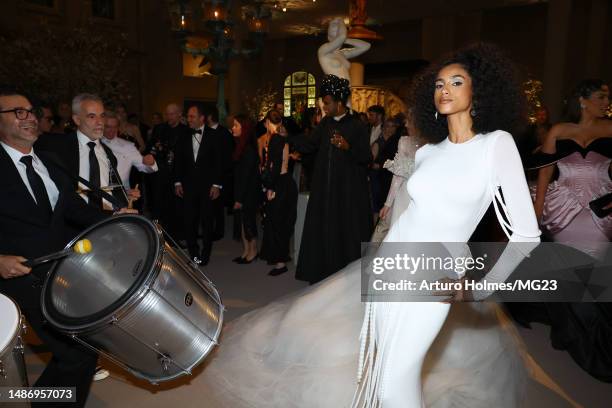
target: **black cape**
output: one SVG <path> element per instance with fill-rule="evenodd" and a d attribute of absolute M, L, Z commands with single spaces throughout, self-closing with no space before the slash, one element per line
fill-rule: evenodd
<path fill-rule="evenodd" d="M 369 242 L 373 229 L 373 223 L 367 170 L 372 158 L 367 127 L 353 115 L 347 114 L 339 121 L 327 116 L 309 136 L 302 135 L 290 138 L 291 145 L 301 153 L 316 153 L 311 189 L 306 215 L 296 274 L 297 279 L 314 283 L 326 278 L 361 256 L 361 242 Z M 335 128 L 349 143 L 349 149 L 345 151 L 331 145 L 329 141 Z"/>

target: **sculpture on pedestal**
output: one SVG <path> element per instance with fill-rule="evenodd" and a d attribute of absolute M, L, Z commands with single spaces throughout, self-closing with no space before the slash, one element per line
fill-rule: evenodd
<path fill-rule="evenodd" d="M 318 58 L 324 74 L 332 74 L 350 81 L 350 73 L 349 75 L 350 64 L 349 59 L 354 58 L 364 53 L 370 49 L 370 43 L 359 39 L 347 38 L 347 30 L 346 26 L 341 18 L 335 18 L 329 23 L 328 32 L 328 42 L 322 45 L 318 51 Z M 351 45 L 353 48 L 341 48 L 344 43 Z"/>

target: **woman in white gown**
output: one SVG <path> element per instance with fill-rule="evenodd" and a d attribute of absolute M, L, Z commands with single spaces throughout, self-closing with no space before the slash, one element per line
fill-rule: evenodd
<path fill-rule="evenodd" d="M 517 407 L 526 375 L 512 325 L 497 308 L 486 304 L 479 305 L 480 313 L 475 313 L 469 304 L 455 305 L 439 337 L 451 305 L 444 303 L 388 303 L 368 304 L 363 327 L 364 306 L 361 302 L 360 262 L 356 261 L 324 281 L 242 317 L 227 327 L 217 353 L 203 373 L 213 393 L 206 396 L 206 407 L 349 407 L 355 395 L 354 405 L 418 408 L 424 405 L 436 407 Z M 511 225 L 513 241 L 538 241 L 539 232 L 516 145 L 508 133 L 497 129 L 510 129 L 519 119 L 520 88 L 514 84 L 510 65 L 492 47 L 480 46 L 460 52 L 422 77 L 416 88 L 415 118 L 420 132 L 440 137 L 417 151 L 414 173 L 400 194 L 409 194 L 411 201 L 386 236 L 385 242 L 466 242 L 494 198 L 497 187 L 501 187 Z M 508 271 L 494 268 L 487 276 L 489 280 L 503 280 Z M 367 342 L 369 354 L 360 353 L 359 332 Z M 524 255 L 504 252 L 503 256 L 514 258 Z M 357 371 L 361 380 L 355 394 Z M 428 124 L 424 116 L 428 109 L 431 115 Z"/>

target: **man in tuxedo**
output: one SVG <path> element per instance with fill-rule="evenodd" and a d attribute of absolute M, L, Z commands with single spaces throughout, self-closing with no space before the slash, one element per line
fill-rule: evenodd
<path fill-rule="evenodd" d="M 112 212 L 119 207 L 127 206 L 128 198 L 139 198 L 139 191 L 125 191 L 122 187 L 122 181 L 117 170 L 117 160 L 111 149 L 100 141 L 103 135 L 105 120 L 105 112 L 103 103 L 100 97 L 90 94 L 79 94 L 72 101 L 73 122 L 78 126 L 76 132 L 64 135 L 41 135 L 35 146 L 37 150 L 51 152 L 60 158 L 68 174 L 73 179 L 73 188 L 87 190 L 86 186 L 79 184 L 78 179 L 80 177 L 88 181 L 95 187 L 119 186 L 111 191 L 119 206 L 101 198 L 99 195 L 82 193 L 82 197 L 90 206 Z"/>
<path fill-rule="evenodd" d="M 367 113 L 368 121 L 370 128 L 370 135 L 369 139 L 370 145 L 371 147 L 382 134 L 382 129 L 384 121 L 385 116 L 385 112 L 383 107 L 379 105 L 373 105 L 368 108 Z"/>
<path fill-rule="evenodd" d="M 39 107 L 40 111 L 40 114 L 38 118 L 38 125 L 39 135 L 46 133 L 50 133 L 54 125 L 54 117 L 50 105 L 43 104 Z"/>
<path fill-rule="evenodd" d="M 226 187 L 221 190 L 221 197 L 214 201 L 213 208 L 214 212 L 213 231 L 213 239 L 216 241 L 223 238 L 225 230 L 225 222 L 224 207 L 233 207 L 234 202 L 233 197 L 233 169 L 230 163 L 223 178 L 223 185 Z M 233 153 L 235 145 L 233 134 L 225 127 L 219 124 L 219 115 L 217 107 L 213 107 L 208 110 L 206 117 L 206 122 L 207 126 L 216 131 L 216 137 L 226 139 L 222 142 L 229 145 Z"/>
<path fill-rule="evenodd" d="M 166 122 L 156 125 L 153 130 L 145 154 L 151 154 L 155 157 L 159 170 L 155 173 L 146 176 L 147 184 L 147 189 L 150 193 L 149 201 L 153 218 L 158 219 L 162 225 L 175 239 L 180 240 L 186 238 L 183 229 L 184 220 L 182 202 L 176 196 L 174 192 L 174 174 L 176 162 L 176 147 L 179 140 L 184 139 L 191 139 L 191 133 L 188 127 L 181 123 L 182 115 L 182 109 L 175 103 L 170 103 L 165 110 Z"/>
<path fill-rule="evenodd" d="M 213 233 L 214 201 L 218 200 L 223 186 L 224 177 L 231 163 L 231 146 L 226 138 L 218 136 L 215 130 L 205 125 L 205 115 L 201 107 L 193 106 L 188 109 L 187 120 L 192 132 L 191 137 L 179 139 L 176 149 L 175 186 L 176 195 L 183 198 L 185 209 L 185 231 L 188 248 L 190 255 L 196 262 L 204 265 L 208 263 L 212 249 Z M 202 249 L 200 253 L 197 240 L 199 225 L 202 231 Z"/>
<path fill-rule="evenodd" d="M 75 192 L 73 183 L 58 166 L 55 159 L 32 148 L 38 136 L 38 123 L 28 99 L 12 90 L 0 89 L 0 186 L 3 195 L 0 205 L 0 276 L 0 292 L 15 300 L 35 332 L 53 354 L 52 358 L 34 386 L 39 387 L 76 387 L 76 402 L 73 406 L 81 407 L 85 404 L 96 365 L 97 355 L 71 339 L 60 334 L 44 323 L 40 307 L 40 296 L 42 285 L 50 264 L 42 265 L 31 269 L 23 265 L 23 261 L 45 255 L 63 249 L 68 242 L 67 233 L 67 221 L 85 228 L 107 217 L 102 211 L 86 204 Z"/>

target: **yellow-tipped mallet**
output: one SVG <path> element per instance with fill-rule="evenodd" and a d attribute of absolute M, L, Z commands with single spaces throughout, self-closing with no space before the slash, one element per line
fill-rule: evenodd
<path fill-rule="evenodd" d="M 37 258 L 28 260 L 22 263 L 24 265 L 31 268 L 47 262 L 59 259 L 68 256 L 73 253 L 82 254 L 86 254 L 92 251 L 92 242 L 88 239 L 81 239 L 75 243 L 72 247 L 50 254 Z"/>
<path fill-rule="evenodd" d="M 74 252 L 78 253 L 79 254 L 85 254 L 91 252 L 92 248 L 92 244 L 90 240 L 88 239 L 82 239 L 78 241 L 77 241 L 73 247 Z"/>

